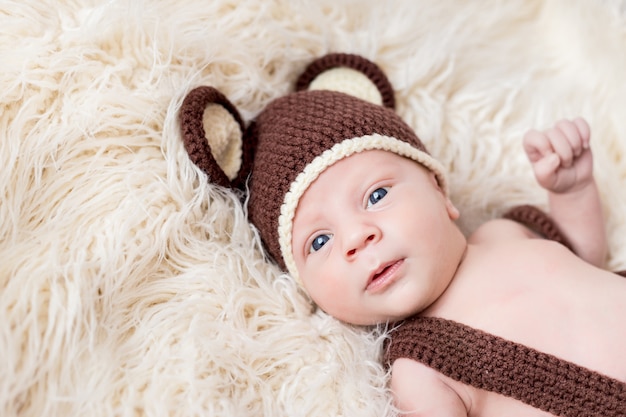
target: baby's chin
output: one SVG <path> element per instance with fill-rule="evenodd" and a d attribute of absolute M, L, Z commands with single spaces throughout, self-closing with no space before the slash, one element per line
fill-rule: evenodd
<path fill-rule="evenodd" d="M 333 313 L 326 310 L 322 309 L 325 313 L 346 324 L 354 326 L 367 327 L 390 324 L 400 321 L 413 315 L 413 313 L 401 313 L 397 315 L 387 314 L 382 315 L 378 314 L 377 315 L 371 314 L 344 314 L 335 312 Z"/>
<path fill-rule="evenodd" d="M 375 316 L 368 314 L 359 314 L 354 312 L 340 311 L 330 308 L 325 308 L 317 304 L 316 304 L 324 313 L 346 324 L 354 326 L 363 326 L 361 327 L 374 326 L 386 322 L 386 318 L 379 316 Z"/>

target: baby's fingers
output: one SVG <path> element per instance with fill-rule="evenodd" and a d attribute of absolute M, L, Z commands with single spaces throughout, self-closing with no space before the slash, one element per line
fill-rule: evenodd
<path fill-rule="evenodd" d="M 536 130 L 530 130 L 523 136 L 523 146 L 528 158 L 533 164 L 548 155 L 554 153 L 554 151 L 549 141 L 547 136 L 543 133 Z"/>
<path fill-rule="evenodd" d="M 590 146 L 590 135 L 591 137 L 590 127 L 586 121 L 582 117 L 577 117 L 573 122 L 577 129 L 581 139 L 583 148 L 587 150 Z"/>
<path fill-rule="evenodd" d="M 565 120 L 561 120 L 556 124 L 556 128 L 563 134 L 569 143 L 571 147 L 573 152 L 576 157 L 580 155 L 584 149 L 583 142 L 581 135 L 577 126 L 573 121 Z"/>
<path fill-rule="evenodd" d="M 534 162 L 533 167 L 534 173 L 538 183 L 543 187 L 547 189 L 552 189 L 555 185 L 557 179 L 556 172 L 561 162 L 558 155 L 554 153 L 552 153 Z"/>
<path fill-rule="evenodd" d="M 548 136 L 550 143 L 555 152 L 561 160 L 561 164 L 565 167 L 569 167 L 571 166 L 576 155 L 576 149 L 580 149 L 580 145 L 576 146 L 576 140 L 574 136 L 570 138 L 569 136 L 572 132 L 572 130 L 578 132 L 574 125 L 568 124 L 562 124 L 562 128 L 558 123 L 557 127 L 551 128 L 546 131 L 546 135 Z"/>

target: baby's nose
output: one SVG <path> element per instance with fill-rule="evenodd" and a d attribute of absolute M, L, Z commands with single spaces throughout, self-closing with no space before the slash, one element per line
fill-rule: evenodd
<path fill-rule="evenodd" d="M 380 231 L 378 228 L 371 226 L 360 226 L 350 235 L 346 242 L 345 251 L 345 256 L 348 258 L 352 258 L 369 245 L 379 240 L 380 238 Z"/>

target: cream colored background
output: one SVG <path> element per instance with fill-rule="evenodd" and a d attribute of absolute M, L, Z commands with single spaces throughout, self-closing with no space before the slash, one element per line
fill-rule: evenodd
<path fill-rule="evenodd" d="M 180 140 L 176 113 L 185 94 L 196 85 L 214 85 L 229 97 L 248 122 L 272 99 L 289 92 L 296 75 L 314 58 L 331 51 L 359 53 L 380 64 L 396 89 L 399 112 L 450 171 L 452 197 L 463 213 L 461 224 L 465 232 L 516 203 L 545 204 L 545 194 L 536 186 L 521 147 L 521 136 L 529 127 L 544 128 L 561 117 L 585 116 L 592 126 L 597 178 L 604 198 L 611 248 L 610 269 L 626 268 L 626 2 L 605 0 L 345 1 L 199 1 L 4 1 L 0 5 L 0 410 L 2 416 L 372 416 L 391 415 L 384 371 L 378 364 L 379 339 L 360 330 L 348 328 L 318 312 L 311 314 L 307 299 L 261 255 L 257 238 L 235 196 L 208 185 L 205 177 L 189 162 Z"/>

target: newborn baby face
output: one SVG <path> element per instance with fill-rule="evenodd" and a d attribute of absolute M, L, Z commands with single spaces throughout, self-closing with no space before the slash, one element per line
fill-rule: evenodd
<path fill-rule="evenodd" d="M 456 257 L 446 256 L 450 239 L 459 239 L 458 229 L 454 223 L 459 213 L 440 188 L 434 174 L 416 162 L 391 152 L 372 150 L 358 153 L 341 160 L 328 168 L 313 182 L 300 200 L 293 223 L 293 254 L 300 278 L 314 302 L 330 315 L 348 323 L 366 325 L 401 319 L 423 310 L 442 294 L 450 280 L 450 264 Z"/>

